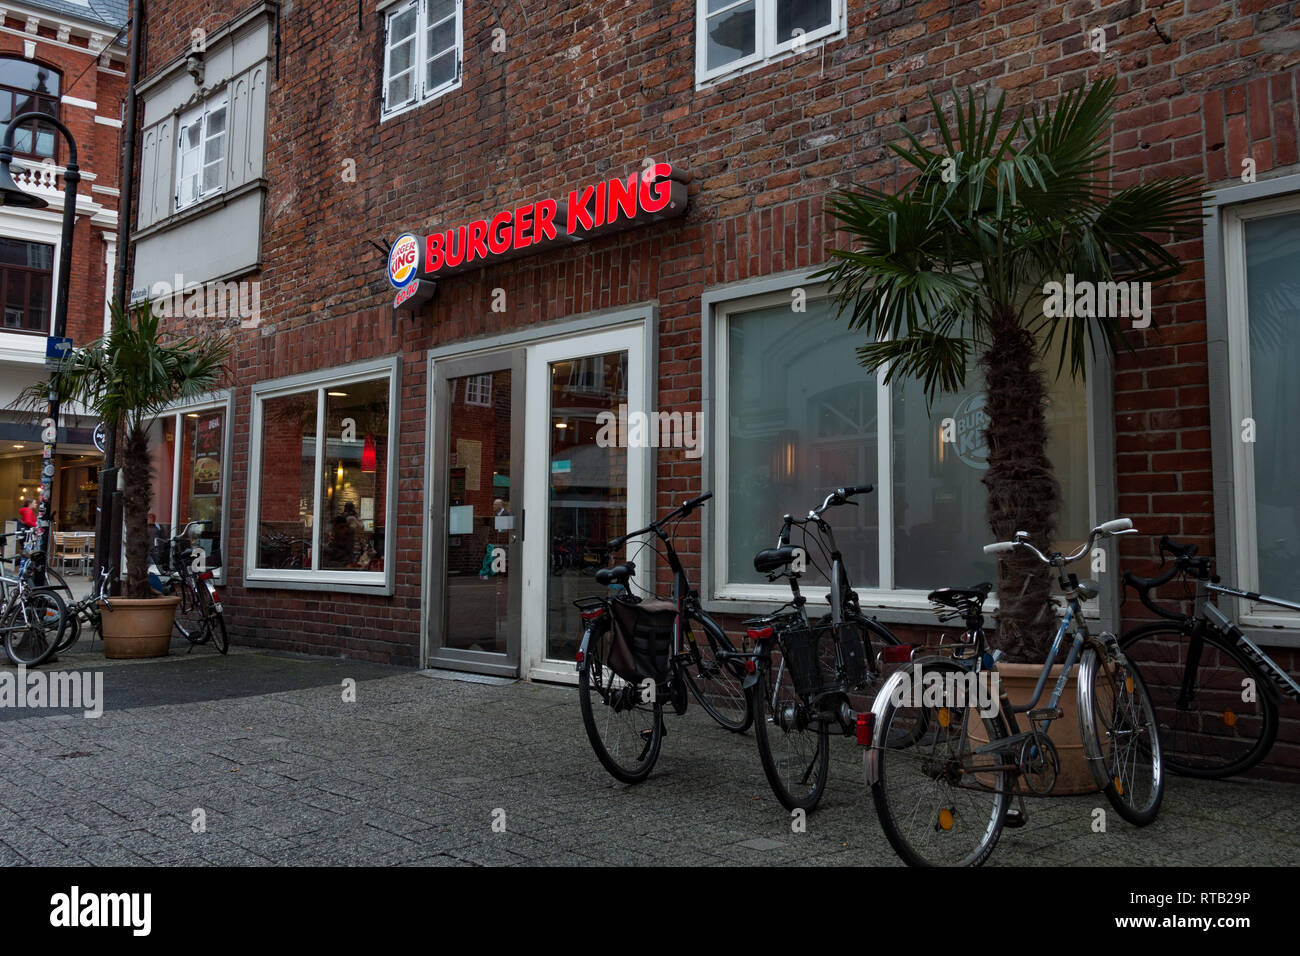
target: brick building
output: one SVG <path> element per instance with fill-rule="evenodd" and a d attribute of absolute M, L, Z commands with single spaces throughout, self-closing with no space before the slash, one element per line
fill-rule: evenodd
<path fill-rule="evenodd" d="M 782 512 L 811 508 L 831 486 L 871 481 L 880 493 L 834 518 L 862 600 L 900 632 L 935 629 L 924 595 L 933 586 L 987 579 L 979 382 L 927 409 L 919 385 L 881 383 L 854 364 L 856 343 L 810 276 L 838 242 L 824 203 L 834 187 L 895 182 L 898 122 L 924 133 L 927 90 L 1007 91 L 1012 106 L 1048 100 L 1077 85 L 1113 74 L 1121 92 L 1111 151 L 1123 178 L 1199 174 L 1215 189 L 1204 239 L 1181 245 L 1185 277 L 1155 290 L 1154 326 L 1133 354 L 1093 362 L 1087 381 L 1053 384 L 1050 452 L 1063 485 L 1063 544 L 1118 513 L 1148 535 L 1126 539 L 1113 563 L 1150 571 L 1160 533 L 1195 542 L 1242 586 L 1300 596 L 1300 514 L 1286 425 L 1300 410 L 1285 293 L 1300 262 L 1300 166 L 1296 138 L 1300 41 L 1293 4 L 1275 0 L 1115 2 L 776 0 L 526 4 L 447 0 L 249 3 L 234 13 L 192 0 L 152 0 L 147 30 L 134 288 L 158 295 L 157 282 L 220 291 L 217 308 L 176 309 L 176 324 L 229 326 L 238 336 L 233 387 L 166 420 L 164 432 L 216 421 L 222 439 L 201 450 L 217 480 L 168 488 L 158 505 L 176 521 L 210 517 L 208 542 L 223 555 L 226 609 L 235 641 L 366 658 L 571 681 L 577 597 L 591 592 L 602 541 L 707 488 L 716 498 L 680 530 L 679 544 L 710 610 L 740 616 L 775 607 L 781 590 L 753 574 L 749 556 L 774 539 Z M 596 440 L 600 417 L 621 407 L 681 414 L 678 447 L 610 447 Z M 1245 623 L 1295 669 L 1300 620 L 1242 606 Z M 1113 564 L 1097 611 L 1106 627 L 1128 626 L 1144 613 L 1120 595 Z M 1300 733 L 1291 714 L 1273 760 L 1300 765 Z M 392 284 L 440 265 L 436 285 L 404 284 L 397 309 Z M 941 441 L 938 423 L 951 417 L 960 440 Z M 1254 442 L 1239 441 L 1243 418 L 1253 419 Z"/>
<path fill-rule="evenodd" d="M 67 333 L 77 345 L 84 345 L 104 332 L 116 258 L 118 185 L 126 45 L 116 34 L 125 22 L 125 0 L 37 0 L 33 2 L 0 4 L 0 120 L 34 109 L 50 113 L 69 127 L 77 145 L 82 180 L 78 190 Z M 52 128 L 16 130 L 14 182 L 49 202 L 47 209 L 0 207 L 0 297 L 5 315 L 0 334 L 0 407 L 8 407 L 22 388 L 45 377 L 46 337 L 51 334 L 56 305 L 63 206 L 63 169 L 68 147 Z M 68 413 L 61 419 L 53 487 L 53 514 L 60 530 L 90 530 L 94 523 L 101 454 L 91 440 L 97 419 Z M 0 410 L 0 522 L 14 519 L 24 500 L 39 497 L 42 444 L 40 430 L 29 414 Z"/>

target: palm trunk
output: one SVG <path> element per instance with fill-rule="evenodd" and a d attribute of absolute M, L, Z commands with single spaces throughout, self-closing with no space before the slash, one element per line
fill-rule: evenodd
<path fill-rule="evenodd" d="M 1005 308 L 991 323 L 992 345 L 980 360 L 986 383 L 988 469 L 982 480 L 987 490 L 987 516 L 995 541 L 1010 541 L 1018 530 L 1028 532 L 1034 545 L 1045 552 L 1053 541 L 1061 491 L 1046 453 L 1045 377 L 1038 364 L 1035 338 L 1019 321 L 1013 311 Z M 1000 555 L 998 566 L 997 644 L 1012 662 L 1041 662 L 1048 651 L 1052 632 L 1049 606 L 1054 572 L 1022 548 Z"/>
<path fill-rule="evenodd" d="M 127 570 L 126 594 L 130 598 L 147 598 L 151 596 L 148 579 L 149 549 L 148 517 L 151 494 L 151 468 L 147 432 L 144 427 L 128 426 L 123 461 L 123 505 Z"/>

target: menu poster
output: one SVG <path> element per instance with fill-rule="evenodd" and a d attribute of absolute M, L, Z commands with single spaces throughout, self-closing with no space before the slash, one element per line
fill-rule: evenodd
<path fill-rule="evenodd" d="M 196 419 L 195 426 L 193 485 L 193 495 L 198 496 L 219 495 L 221 490 L 221 456 L 223 445 L 223 413 L 219 411 Z"/>

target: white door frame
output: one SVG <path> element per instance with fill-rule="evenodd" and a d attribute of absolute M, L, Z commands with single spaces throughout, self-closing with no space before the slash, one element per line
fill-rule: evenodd
<path fill-rule="evenodd" d="M 647 368 L 647 327 L 643 324 L 541 343 L 528 349 L 526 389 L 524 506 L 529 515 L 523 545 L 524 568 L 521 673 L 532 679 L 577 683 L 573 661 L 546 660 L 547 591 L 550 581 L 549 527 L 550 407 L 551 378 L 548 365 L 552 362 L 619 351 L 628 352 L 628 409 L 648 411 L 654 389 Z M 627 518 L 630 530 L 644 526 L 651 520 L 652 460 L 648 448 L 628 448 Z"/>

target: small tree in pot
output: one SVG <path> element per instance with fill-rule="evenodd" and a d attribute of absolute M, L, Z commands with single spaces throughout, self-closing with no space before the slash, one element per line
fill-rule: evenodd
<path fill-rule="evenodd" d="M 148 430 L 156 416 L 171 404 L 209 392 L 224 382 L 232 344 L 228 335 L 174 338 L 161 331 L 159 317 L 149 305 L 128 310 L 115 303 L 111 306 L 111 325 L 108 334 L 85 347 L 69 350 L 51 377 L 51 383 L 34 383 L 21 393 L 16 404 L 38 411 L 43 409 L 52 386 L 62 403 L 78 403 L 107 422 L 121 422 L 126 432 L 122 456 L 126 565 L 125 601 L 114 600 L 114 610 L 104 614 L 106 656 L 148 656 L 167 653 L 176 598 L 153 599 L 148 577 L 150 543 L 148 521 L 152 491 Z M 139 602 L 166 607 L 166 630 L 158 634 L 161 624 L 141 626 L 153 632 L 154 645 L 136 653 L 122 646 L 110 647 L 110 633 L 124 623 L 120 611 L 134 610 Z"/>
<path fill-rule="evenodd" d="M 932 95 L 933 125 L 939 142 L 932 149 L 907 130 L 908 146 L 890 145 L 915 175 L 901 190 L 849 189 L 835 195 L 830 206 L 853 247 L 830 251 L 836 261 L 818 275 L 827 277 L 850 327 L 868 333 L 857 354 L 864 368 L 922 380 L 929 397 L 963 388 L 972 358 L 983 369 L 986 388 L 988 469 L 984 477 L 991 540 L 1004 541 L 1025 530 L 1040 551 L 1051 547 L 1061 494 L 1048 457 L 1044 357 L 1056 348 L 1073 375 L 1082 376 L 1089 351 L 1100 339 L 1109 352 L 1127 342 L 1122 317 L 1112 314 L 1081 314 L 1052 307 L 1048 287 L 1072 275 L 1075 283 L 1150 282 L 1176 277 L 1184 267 L 1167 247 L 1170 237 L 1200 234 L 1204 189 L 1194 178 L 1165 178 L 1114 189 L 1106 162 L 1115 95 L 1113 78 L 1066 93 L 1052 106 L 1027 112 L 1003 127 L 1003 96 L 992 107 L 955 98 L 955 127 Z M 1042 662 L 1053 634 L 1041 617 L 1055 582 L 1051 570 L 1018 549 L 999 558 L 997 640 L 1010 661 Z"/>

